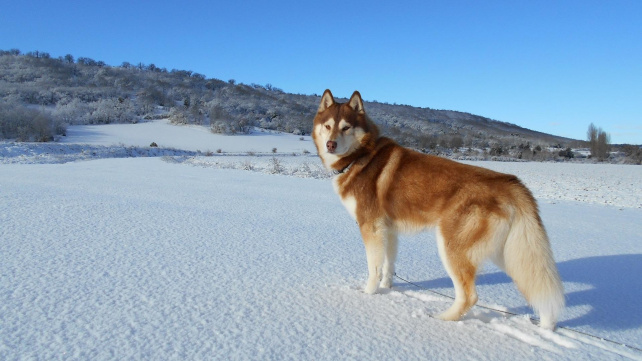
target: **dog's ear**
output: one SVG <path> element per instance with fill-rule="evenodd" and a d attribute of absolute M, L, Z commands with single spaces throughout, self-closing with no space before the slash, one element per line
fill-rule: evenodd
<path fill-rule="evenodd" d="M 352 108 L 357 112 L 360 114 L 364 114 L 365 112 L 363 102 L 360 93 L 356 90 L 351 97 L 348 104 Z"/>
<path fill-rule="evenodd" d="M 333 96 L 330 90 L 326 89 L 323 95 L 318 109 L 318 113 L 321 113 L 327 109 L 335 103 Z"/>

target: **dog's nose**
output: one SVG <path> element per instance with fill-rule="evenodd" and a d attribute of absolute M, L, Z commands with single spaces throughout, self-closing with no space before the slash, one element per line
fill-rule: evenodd
<path fill-rule="evenodd" d="M 337 147 L 337 143 L 338 142 L 329 140 L 326 144 L 327 150 L 331 153 L 335 151 Z"/>

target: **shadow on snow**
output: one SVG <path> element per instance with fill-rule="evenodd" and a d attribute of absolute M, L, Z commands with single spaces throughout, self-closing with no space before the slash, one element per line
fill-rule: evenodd
<path fill-rule="evenodd" d="M 591 326 L 614 330 L 624 330 L 642 327 L 642 314 L 639 310 L 639 305 L 642 294 L 642 254 L 617 255 L 589 257 L 561 262 L 558 266 L 562 280 L 566 283 L 578 283 L 588 285 L 588 289 L 566 292 L 566 307 L 581 306 L 590 306 L 590 310 L 578 317 L 563 321 L 558 324 L 565 327 Z M 496 272 L 487 274 L 480 274 L 477 278 L 476 285 L 487 285 L 512 283 L 511 279 L 503 272 Z M 425 289 L 446 288 L 453 288 L 450 278 L 441 278 L 433 280 L 414 282 Z M 523 314 L 531 312 L 528 306 L 510 309 L 514 313 Z"/>

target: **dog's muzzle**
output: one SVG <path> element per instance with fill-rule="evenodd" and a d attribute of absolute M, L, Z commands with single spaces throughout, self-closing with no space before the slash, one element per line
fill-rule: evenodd
<path fill-rule="evenodd" d="M 334 153 L 337 147 L 337 143 L 336 141 L 328 140 L 326 144 L 327 151 L 330 153 Z"/>

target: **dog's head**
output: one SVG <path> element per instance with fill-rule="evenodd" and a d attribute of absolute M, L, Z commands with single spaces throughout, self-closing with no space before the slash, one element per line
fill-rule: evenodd
<path fill-rule="evenodd" d="M 340 169 L 341 165 L 337 164 L 339 160 L 346 158 L 355 153 L 358 149 L 369 146 L 378 136 L 378 129 L 366 115 L 362 99 L 359 92 L 355 91 L 347 103 L 336 103 L 330 90 L 326 90 L 323 95 L 314 122 L 312 135 L 319 155 L 327 169 Z"/>

